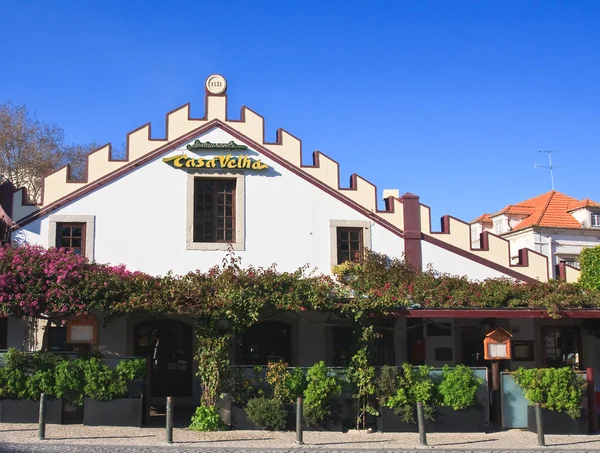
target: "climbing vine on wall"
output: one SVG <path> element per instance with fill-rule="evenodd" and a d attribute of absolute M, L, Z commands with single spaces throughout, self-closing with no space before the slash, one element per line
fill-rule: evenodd
<path fill-rule="evenodd" d="M 206 405 L 214 405 L 229 364 L 228 347 L 233 336 L 265 317 L 284 312 L 300 314 L 306 311 L 330 312 L 349 319 L 359 326 L 361 335 L 369 335 L 375 318 L 388 316 L 404 309 L 433 308 L 540 308 L 558 316 L 563 309 L 600 308 L 600 292 L 593 283 L 572 284 L 554 281 L 547 283 L 523 283 L 501 278 L 471 281 L 464 277 L 441 274 L 430 268 L 422 271 L 401 260 L 370 252 L 365 257 L 362 263 L 348 263 L 334 268 L 334 277 L 320 274 L 305 266 L 291 272 L 280 272 L 275 265 L 268 267 L 243 266 L 231 249 L 225 257 L 221 266 L 180 276 L 171 274 L 155 277 L 139 272 L 130 272 L 122 266 L 110 266 L 87 262 L 84 258 L 61 250 L 27 246 L 15 247 L 7 245 L 0 247 L 0 315 L 8 316 L 62 319 L 94 309 L 107 313 L 106 322 L 116 317 L 144 313 L 156 316 L 188 315 L 199 319 L 196 331 L 199 373 Z M 364 347 L 354 359 L 355 369 L 367 374 L 371 359 Z M 366 411 L 371 388 L 362 386 L 360 403 Z M 589 252 L 593 262 L 598 252 Z"/>

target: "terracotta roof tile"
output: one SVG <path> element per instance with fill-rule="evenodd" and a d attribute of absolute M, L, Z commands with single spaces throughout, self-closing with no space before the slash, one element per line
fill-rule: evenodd
<path fill-rule="evenodd" d="M 600 204 L 589 199 L 579 200 L 556 191 L 551 191 L 513 205 L 509 205 L 493 215 L 506 214 L 520 214 L 528 216 L 512 229 L 513 231 L 520 230 L 534 226 L 564 228 L 581 228 L 580 222 L 573 217 L 569 212 L 582 207 L 600 207 Z M 491 217 L 485 214 L 477 219 L 472 223 L 479 221 L 486 216 Z"/>
<path fill-rule="evenodd" d="M 568 209 L 568 211 L 573 211 L 577 209 L 588 207 L 600 207 L 600 203 L 598 203 L 588 198 L 587 198 L 570 205 Z"/>
<path fill-rule="evenodd" d="M 472 223 L 482 222 L 483 223 L 492 223 L 492 220 L 490 214 L 486 214 L 483 214 L 471 222 Z"/>

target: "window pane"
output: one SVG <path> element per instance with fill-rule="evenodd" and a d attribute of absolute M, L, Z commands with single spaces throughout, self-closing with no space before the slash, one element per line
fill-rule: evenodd
<path fill-rule="evenodd" d="M 81 237 L 82 233 L 82 228 L 80 227 L 73 227 L 72 230 L 71 235 L 77 237 Z"/>
<path fill-rule="evenodd" d="M 82 241 L 80 237 L 78 238 L 73 238 L 71 241 L 71 246 L 77 248 L 81 248 L 82 245 Z"/>
<path fill-rule="evenodd" d="M 234 234 L 233 230 L 226 234 L 226 228 L 233 228 L 233 220 L 232 220 L 235 201 L 232 194 L 235 188 L 235 181 L 216 179 L 197 178 L 195 181 L 194 192 L 194 220 L 193 218 L 194 232 L 193 236 L 195 242 L 206 242 L 229 241 L 233 240 Z"/>
<path fill-rule="evenodd" d="M 64 226 L 60 228 L 60 235 L 64 237 L 65 236 L 70 236 L 71 228 L 67 226 Z"/>
<path fill-rule="evenodd" d="M 60 243 L 60 247 L 64 247 L 66 248 L 70 247 L 71 243 L 70 244 L 70 239 L 67 237 L 62 237 Z"/>
<path fill-rule="evenodd" d="M 353 241 L 359 241 L 359 233 L 356 231 L 351 231 L 350 234 L 350 240 Z"/>

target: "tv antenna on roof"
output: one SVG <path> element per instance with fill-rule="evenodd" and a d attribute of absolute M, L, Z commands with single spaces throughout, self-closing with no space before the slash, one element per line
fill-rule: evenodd
<path fill-rule="evenodd" d="M 567 166 L 557 165 L 553 165 L 551 157 L 552 153 L 558 152 L 558 150 L 540 150 L 537 152 L 543 153 L 547 153 L 549 158 L 549 165 L 538 164 L 534 164 L 534 168 L 545 168 L 550 170 L 550 171 L 552 190 L 554 190 L 554 184 L 553 169 L 556 168 L 563 168 Z"/>

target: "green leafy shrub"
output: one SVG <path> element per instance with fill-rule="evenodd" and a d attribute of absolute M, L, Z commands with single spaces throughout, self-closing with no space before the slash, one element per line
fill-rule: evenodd
<path fill-rule="evenodd" d="M 85 382 L 84 390 L 85 396 L 98 401 L 108 401 L 112 400 L 116 397 L 116 393 L 120 391 L 120 384 L 116 378 L 116 373 L 100 359 L 95 358 L 91 358 L 83 362 L 83 367 Z"/>
<path fill-rule="evenodd" d="M 290 393 L 294 400 L 303 395 L 306 389 L 308 384 L 307 380 L 307 376 L 301 368 L 294 368 L 289 377 L 287 385 L 288 385 Z"/>
<path fill-rule="evenodd" d="M 567 414 L 574 419 L 578 418 L 581 414 L 581 402 L 585 385 L 585 379 L 576 373 L 570 367 L 558 368 L 524 369 L 522 367 L 512 374 L 517 384 L 523 388 L 525 396 L 531 405 L 539 404 L 546 409 Z"/>
<path fill-rule="evenodd" d="M 267 368 L 266 379 L 272 388 L 273 398 L 280 400 L 283 403 L 291 403 L 293 400 L 289 385 L 290 374 L 288 370 L 288 364 L 282 361 L 276 362 L 269 362 Z"/>
<path fill-rule="evenodd" d="M 28 399 L 29 393 L 27 386 L 27 376 L 21 370 L 5 367 L 0 370 L 2 370 L 2 375 L 1 380 L 3 385 L 0 389 L 0 396 L 4 399 Z"/>
<path fill-rule="evenodd" d="M 130 359 L 121 361 L 117 365 L 115 369 L 117 378 L 114 389 L 115 394 L 115 398 L 120 398 L 128 396 L 140 396 L 138 395 L 130 395 L 130 385 L 136 380 L 142 379 L 144 377 L 146 370 L 146 361 L 143 359 Z"/>
<path fill-rule="evenodd" d="M 369 359 L 369 348 L 373 343 L 375 336 L 373 325 L 363 329 L 359 343 L 360 346 L 352 358 L 347 374 L 348 379 L 354 386 L 355 392 L 351 397 L 357 401 L 358 407 L 356 421 L 356 429 L 366 429 L 367 414 L 378 416 L 379 414 L 372 403 L 373 396 L 376 392 L 375 383 L 374 384 L 376 372 Z"/>
<path fill-rule="evenodd" d="M 251 399 L 255 397 L 258 397 L 256 389 L 252 386 L 252 380 L 247 377 L 243 369 L 239 367 L 231 367 L 222 381 L 222 388 L 223 392 L 229 394 L 233 402 L 244 405 Z"/>
<path fill-rule="evenodd" d="M 308 383 L 304 395 L 303 417 L 308 425 L 313 426 L 327 419 L 327 417 L 332 415 L 334 398 L 341 394 L 342 388 L 341 382 L 338 376 L 327 368 L 324 362 L 322 361 L 312 366 L 307 372 L 307 379 Z"/>
<path fill-rule="evenodd" d="M 54 370 L 49 370 L 43 371 L 39 370 L 28 377 L 26 382 L 27 394 L 27 399 L 34 400 L 39 400 L 41 392 L 49 396 L 55 396 L 55 374 Z"/>
<path fill-rule="evenodd" d="M 379 376 L 376 378 L 375 383 L 378 399 L 380 404 L 385 406 L 388 399 L 396 393 L 398 382 L 399 373 L 397 367 L 385 365 L 381 368 Z"/>
<path fill-rule="evenodd" d="M 84 366 L 85 362 L 83 359 L 70 360 L 65 360 L 57 364 L 54 372 L 55 386 L 55 397 L 62 398 L 69 404 L 76 406 L 82 406 L 85 393 L 85 387 L 86 383 Z"/>
<path fill-rule="evenodd" d="M 213 431 L 220 431 L 225 429 L 225 425 L 222 420 L 219 414 L 216 406 L 209 406 L 201 405 L 196 408 L 195 414 L 192 417 L 189 429 L 196 431 L 206 432 Z"/>
<path fill-rule="evenodd" d="M 484 380 L 476 377 L 472 370 L 463 364 L 452 368 L 445 364 L 442 371 L 442 378 L 438 388 L 438 392 L 440 399 L 440 405 L 451 407 L 455 410 L 461 410 L 466 409 L 477 404 L 477 392 Z"/>
<path fill-rule="evenodd" d="M 589 290 L 600 290 L 600 245 L 592 248 L 585 248 L 581 251 L 580 258 L 580 264 L 581 272 L 579 281 L 583 287 Z"/>
<path fill-rule="evenodd" d="M 145 370 L 145 361 L 141 359 L 126 360 L 119 362 L 115 369 L 111 369 L 102 359 L 96 358 L 91 358 L 83 361 L 83 369 L 85 382 L 84 391 L 85 396 L 100 401 L 109 401 L 118 398 L 123 398 L 127 396 L 128 392 L 128 386 L 133 380 L 143 377 Z"/>
<path fill-rule="evenodd" d="M 283 404 L 279 399 L 273 398 L 270 399 L 262 397 L 249 400 L 246 410 L 248 419 L 262 429 L 273 430 L 281 430 L 286 427 L 287 417 L 287 412 Z"/>
<path fill-rule="evenodd" d="M 434 411 L 433 406 L 435 403 L 436 393 L 435 384 L 430 375 L 432 367 L 424 366 L 415 367 L 405 362 L 402 366 L 398 375 L 397 387 L 395 394 L 389 397 L 384 405 L 392 409 L 394 413 L 398 415 L 403 422 L 410 423 L 415 423 L 414 413 L 416 403 L 419 402 L 423 404 L 425 418 L 434 421 Z"/>

